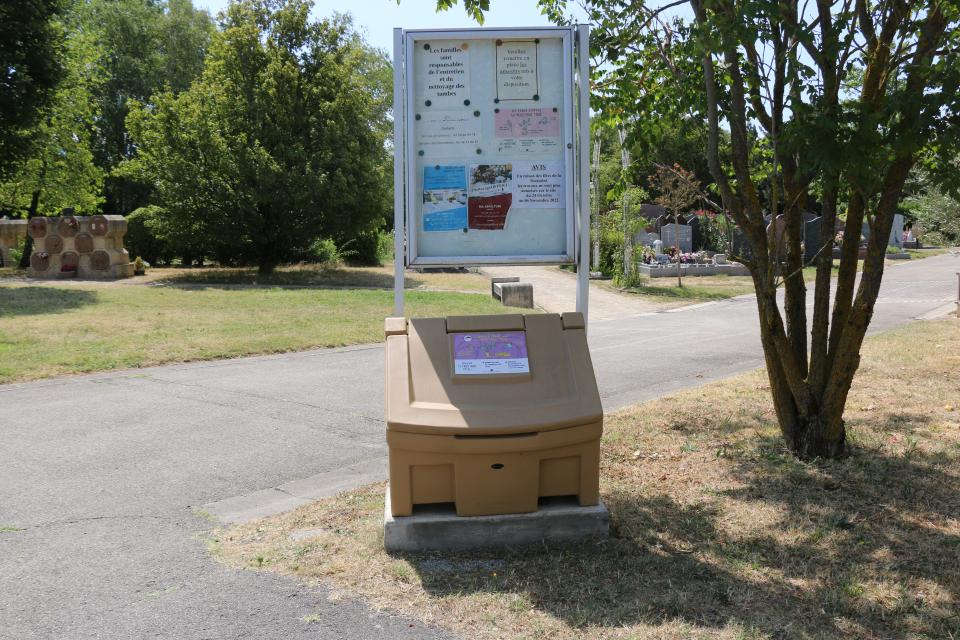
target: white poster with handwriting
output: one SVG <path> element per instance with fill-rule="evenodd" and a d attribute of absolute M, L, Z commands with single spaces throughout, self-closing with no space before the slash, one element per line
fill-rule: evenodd
<path fill-rule="evenodd" d="M 539 98 L 538 77 L 538 55 L 537 42 L 532 41 L 504 41 L 498 43 L 496 61 L 497 89 L 497 97 L 500 101 L 507 100 L 533 100 Z"/>
<path fill-rule="evenodd" d="M 564 161 L 517 161 L 512 163 L 513 167 L 514 189 L 514 200 L 513 205 L 517 208 L 532 208 L 555 209 L 564 207 Z"/>
<path fill-rule="evenodd" d="M 458 106 L 462 107 L 469 103 L 470 91 L 469 43 L 465 42 L 454 44 L 450 41 L 438 41 L 434 43 L 422 43 L 418 52 L 421 57 L 420 72 L 418 76 L 420 82 L 419 93 L 422 102 L 416 105 L 416 109 Z"/>

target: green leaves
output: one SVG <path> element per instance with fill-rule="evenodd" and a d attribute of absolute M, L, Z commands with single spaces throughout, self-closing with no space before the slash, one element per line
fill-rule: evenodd
<path fill-rule="evenodd" d="M 100 116 L 94 96 L 103 83 L 103 67 L 104 53 L 99 47 L 93 34 L 75 28 L 73 13 L 57 20 L 56 29 L 68 34 L 63 45 L 63 75 L 48 104 L 39 110 L 39 121 L 29 132 L 32 142 L 29 156 L 18 165 L 8 180 L 0 184 L 0 208 L 26 214 L 37 194 L 37 212 L 41 215 L 58 215 L 63 207 L 73 207 L 80 213 L 94 214 L 102 199 L 104 173 L 94 162 L 92 143 Z"/>
<path fill-rule="evenodd" d="M 31 2 L 5 2 L 0 8 L 0 95 L 0 180 L 5 179 L 16 160 L 24 156 L 29 147 L 34 126 L 40 119 L 40 110 L 47 105 L 62 74 L 61 46 L 63 38 L 62 23 L 55 18 L 63 11 L 64 0 L 35 0 Z"/>
<path fill-rule="evenodd" d="M 165 92 L 156 98 L 151 109 L 135 105 L 127 123 L 140 152 L 125 170 L 152 183 L 160 206 L 155 226 L 179 251 L 214 257 L 225 263 L 255 261 L 266 271 L 282 260 L 297 259 L 322 235 L 342 242 L 380 221 L 387 201 L 385 174 L 386 107 L 390 80 L 381 55 L 364 47 L 345 17 L 309 22 L 306 3 L 295 0 L 286 3 L 240 2 L 232 4 L 223 16 L 223 31 L 214 36 L 201 78 L 183 93 Z"/>

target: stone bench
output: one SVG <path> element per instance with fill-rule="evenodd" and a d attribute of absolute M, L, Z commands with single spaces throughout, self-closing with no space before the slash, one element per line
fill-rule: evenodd
<path fill-rule="evenodd" d="M 491 293 L 494 298 L 500 300 L 503 305 L 508 306 L 527 308 L 534 308 L 533 299 L 533 285 L 530 283 L 520 283 L 518 277 L 502 277 L 498 278 L 491 278 Z"/>

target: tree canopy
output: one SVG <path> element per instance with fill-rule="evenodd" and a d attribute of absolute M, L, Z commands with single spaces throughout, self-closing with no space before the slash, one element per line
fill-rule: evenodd
<path fill-rule="evenodd" d="M 281 261 L 301 255 L 322 235 L 343 241 L 382 220 L 385 202 L 385 87 L 374 88 L 364 71 L 383 66 L 353 35 L 349 21 L 341 16 L 319 21 L 309 20 L 310 3 L 300 0 L 286 2 L 244 0 L 232 3 L 221 16 L 222 29 L 214 36 L 201 77 L 180 95 L 168 90 L 155 96 L 150 107 L 134 102 L 128 123 L 137 154 L 125 167 L 124 173 L 152 185 L 161 213 L 157 223 L 168 240 L 186 252 L 206 250 L 222 260 L 253 260 L 267 273 Z"/>
<path fill-rule="evenodd" d="M 120 163 L 134 156 L 135 152 L 126 123 L 130 102 L 149 103 L 153 95 L 165 90 L 178 93 L 187 89 L 200 74 L 215 24 L 206 11 L 195 8 L 190 0 L 89 0 L 78 7 L 83 28 L 92 32 L 105 53 L 103 73 L 104 80 L 94 94 L 100 116 L 93 148 L 97 165 L 107 174 L 104 196 L 105 213 L 124 214 L 148 203 L 150 189 L 113 172 Z"/>
<path fill-rule="evenodd" d="M 40 109 L 48 103 L 62 72 L 60 49 L 63 36 L 56 19 L 62 8 L 63 0 L 36 0 L 29 2 L 0 2 L 0 180 L 5 179 L 12 166 L 28 153 L 34 126 L 40 117 Z"/>
<path fill-rule="evenodd" d="M 801 3 L 796 0 L 682 0 L 655 4 L 632 0 L 586 0 L 582 3 L 593 25 L 591 47 L 594 58 L 593 100 L 602 120 L 629 128 L 631 142 L 641 144 L 655 139 L 665 125 L 703 132 L 707 142 L 706 159 L 713 185 L 709 194 L 715 209 L 734 220 L 749 251 L 738 257 L 749 266 L 756 290 L 761 335 L 774 404 L 785 441 L 799 457 L 841 456 L 846 445 L 843 411 L 882 278 L 886 246 L 910 169 L 920 161 L 936 184 L 955 193 L 959 183 L 955 160 L 960 150 L 960 5 L 956 0 L 844 0 Z M 820 212 L 822 226 L 812 316 L 808 316 L 807 287 L 803 278 L 803 213 L 810 207 Z M 832 238 L 837 223 L 845 229 L 836 286 L 832 285 Z M 555 20 L 563 20 L 567 0 L 539 0 L 538 5 Z M 864 249 L 863 277 L 857 280 L 860 231 L 865 222 L 870 234 Z M 782 242 L 768 242 L 769 217 L 782 232 Z M 468 12 L 483 11 L 482 0 L 463 0 Z M 780 287 L 786 290 L 782 306 L 777 296 Z"/>
<path fill-rule="evenodd" d="M 94 34 L 76 27 L 78 16 L 72 11 L 56 20 L 56 28 L 67 34 L 64 44 L 63 75 L 48 104 L 38 110 L 39 121 L 28 131 L 32 139 L 31 152 L 17 167 L 8 180 L 0 182 L 0 208 L 14 212 L 26 212 L 30 215 L 57 215 L 64 207 L 71 207 L 80 213 L 95 214 L 102 199 L 104 171 L 94 163 L 92 144 L 99 118 L 99 109 L 93 97 L 103 81 L 103 52 L 97 45 Z"/>

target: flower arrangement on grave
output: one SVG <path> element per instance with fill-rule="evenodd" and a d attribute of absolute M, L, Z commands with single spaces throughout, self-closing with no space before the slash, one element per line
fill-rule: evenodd
<path fill-rule="evenodd" d="M 639 252 L 639 254 L 637 257 L 638 261 L 642 264 L 652 264 L 656 262 L 655 258 L 656 254 L 652 247 L 643 246 Z"/>
<path fill-rule="evenodd" d="M 703 264 L 706 258 L 705 253 L 701 251 L 702 252 L 683 252 L 679 253 L 679 262 L 682 264 Z M 664 253 L 668 255 L 673 263 L 677 262 L 678 258 L 678 249 L 674 246 L 664 247 Z"/>

